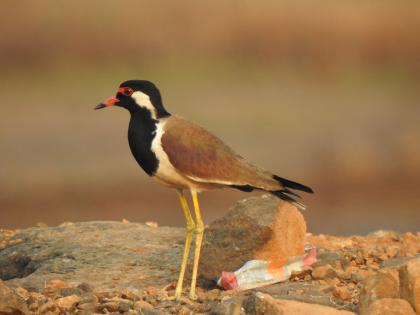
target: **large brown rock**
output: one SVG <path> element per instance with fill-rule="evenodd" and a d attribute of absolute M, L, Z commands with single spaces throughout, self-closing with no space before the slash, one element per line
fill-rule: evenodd
<path fill-rule="evenodd" d="M 355 313 L 343 310 L 339 310 L 325 306 L 316 304 L 312 304 L 288 300 L 275 299 L 269 295 L 258 292 L 250 297 L 245 303 L 245 307 L 247 314 L 258 315 L 310 315 L 314 314 L 319 315 L 355 315 Z"/>
<path fill-rule="evenodd" d="M 14 291 L 8 287 L 0 280 L 0 314 L 11 314 L 16 315 L 25 314 L 29 314 L 29 310 L 28 310 L 24 300 Z"/>
<path fill-rule="evenodd" d="M 220 276 L 222 271 L 234 271 L 241 267 L 245 262 L 254 259 L 271 260 L 278 260 L 293 256 L 303 255 L 306 236 L 306 223 L 301 213 L 291 204 L 268 195 L 260 197 L 253 197 L 239 201 L 224 217 L 213 222 L 205 231 L 199 270 L 202 277 L 210 280 Z"/>
<path fill-rule="evenodd" d="M 57 279 L 63 280 L 64 284 L 58 282 L 56 286 L 77 285 L 85 281 L 95 288 L 106 290 L 118 288 L 125 289 L 140 289 L 150 286 L 164 286 L 177 279 L 182 252 L 185 228 L 165 227 L 154 228 L 140 223 L 131 223 L 95 221 L 93 222 L 69 223 L 54 227 L 31 228 L 19 231 L 14 235 L 22 242 L 8 246 L 0 251 L 0 279 L 7 280 L 7 284 L 12 287 L 23 287 L 32 291 L 40 292 L 50 280 Z"/>
<path fill-rule="evenodd" d="M 377 300 L 371 304 L 369 308 L 362 314 L 365 315 L 415 315 L 415 313 L 410 305 L 407 301 L 402 299 L 397 299 L 385 298 Z"/>
<path fill-rule="evenodd" d="M 419 315 L 420 313 L 420 258 L 416 258 L 407 262 L 400 270 L 401 293 L 401 297 L 409 301 Z"/>
<path fill-rule="evenodd" d="M 364 286 L 360 294 L 360 303 L 359 307 L 362 314 L 364 314 L 372 303 L 379 299 L 388 298 L 392 298 L 394 299 L 399 298 L 399 282 L 392 270 L 385 270 L 368 277 L 364 282 Z"/>

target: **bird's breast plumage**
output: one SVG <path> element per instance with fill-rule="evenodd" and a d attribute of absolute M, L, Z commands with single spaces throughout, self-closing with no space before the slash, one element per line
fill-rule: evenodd
<path fill-rule="evenodd" d="M 128 140 L 130 149 L 134 157 L 143 170 L 149 175 L 152 176 L 156 171 L 158 167 L 159 162 L 157 158 L 155 153 L 151 150 L 153 140 L 155 136 L 156 132 L 156 126 L 155 122 L 151 119 L 146 119 L 143 115 L 135 113 L 131 115 L 128 131 Z"/>
<path fill-rule="evenodd" d="M 166 131 L 166 124 L 170 118 L 162 118 L 157 122 L 156 127 L 156 131 L 155 136 L 152 142 L 151 149 L 157 157 L 159 164 L 153 177 L 159 182 L 164 185 L 181 189 L 187 188 L 191 188 L 199 190 L 198 187 L 195 187 L 194 182 L 190 180 L 186 177 L 178 172 L 172 164 L 167 154 L 162 146 L 162 138 Z"/>

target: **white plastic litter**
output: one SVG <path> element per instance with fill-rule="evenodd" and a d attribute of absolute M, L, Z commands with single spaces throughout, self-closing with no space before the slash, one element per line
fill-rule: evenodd
<path fill-rule="evenodd" d="M 287 280 L 293 272 L 301 272 L 316 262 L 316 248 L 311 248 L 302 256 L 290 257 L 287 259 L 276 261 L 255 260 L 251 260 L 245 263 L 241 268 L 234 272 L 222 272 L 222 276 L 218 279 L 218 285 L 227 290 L 231 289 L 246 290 L 262 286 Z"/>

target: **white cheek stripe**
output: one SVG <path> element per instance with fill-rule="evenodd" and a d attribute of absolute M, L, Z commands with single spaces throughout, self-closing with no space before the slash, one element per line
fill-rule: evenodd
<path fill-rule="evenodd" d="M 153 119 L 156 119 L 157 117 L 156 109 L 153 105 L 148 95 L 140 91 L 137 91 L 132 94 L 132 98 L 135 100 L 138 105 L 145 108 L 151 112 L 151 115 Z"/>

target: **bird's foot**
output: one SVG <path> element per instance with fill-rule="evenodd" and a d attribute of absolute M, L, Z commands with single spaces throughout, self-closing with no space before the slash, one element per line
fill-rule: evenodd
<path fill-rule="evenodd" d="M 174 296 L 167 296 L 169 297 L 165 298 L 165 300 L 170 301 L 179 301 L 180 297 Z"/>
<path fill-rule="evenodd" d="M 198 298 L 199 297 L 195 294 L 191 294 L 190 292 L 189 297 L 189 299 L 193 301 L 196 301 Z"/>

